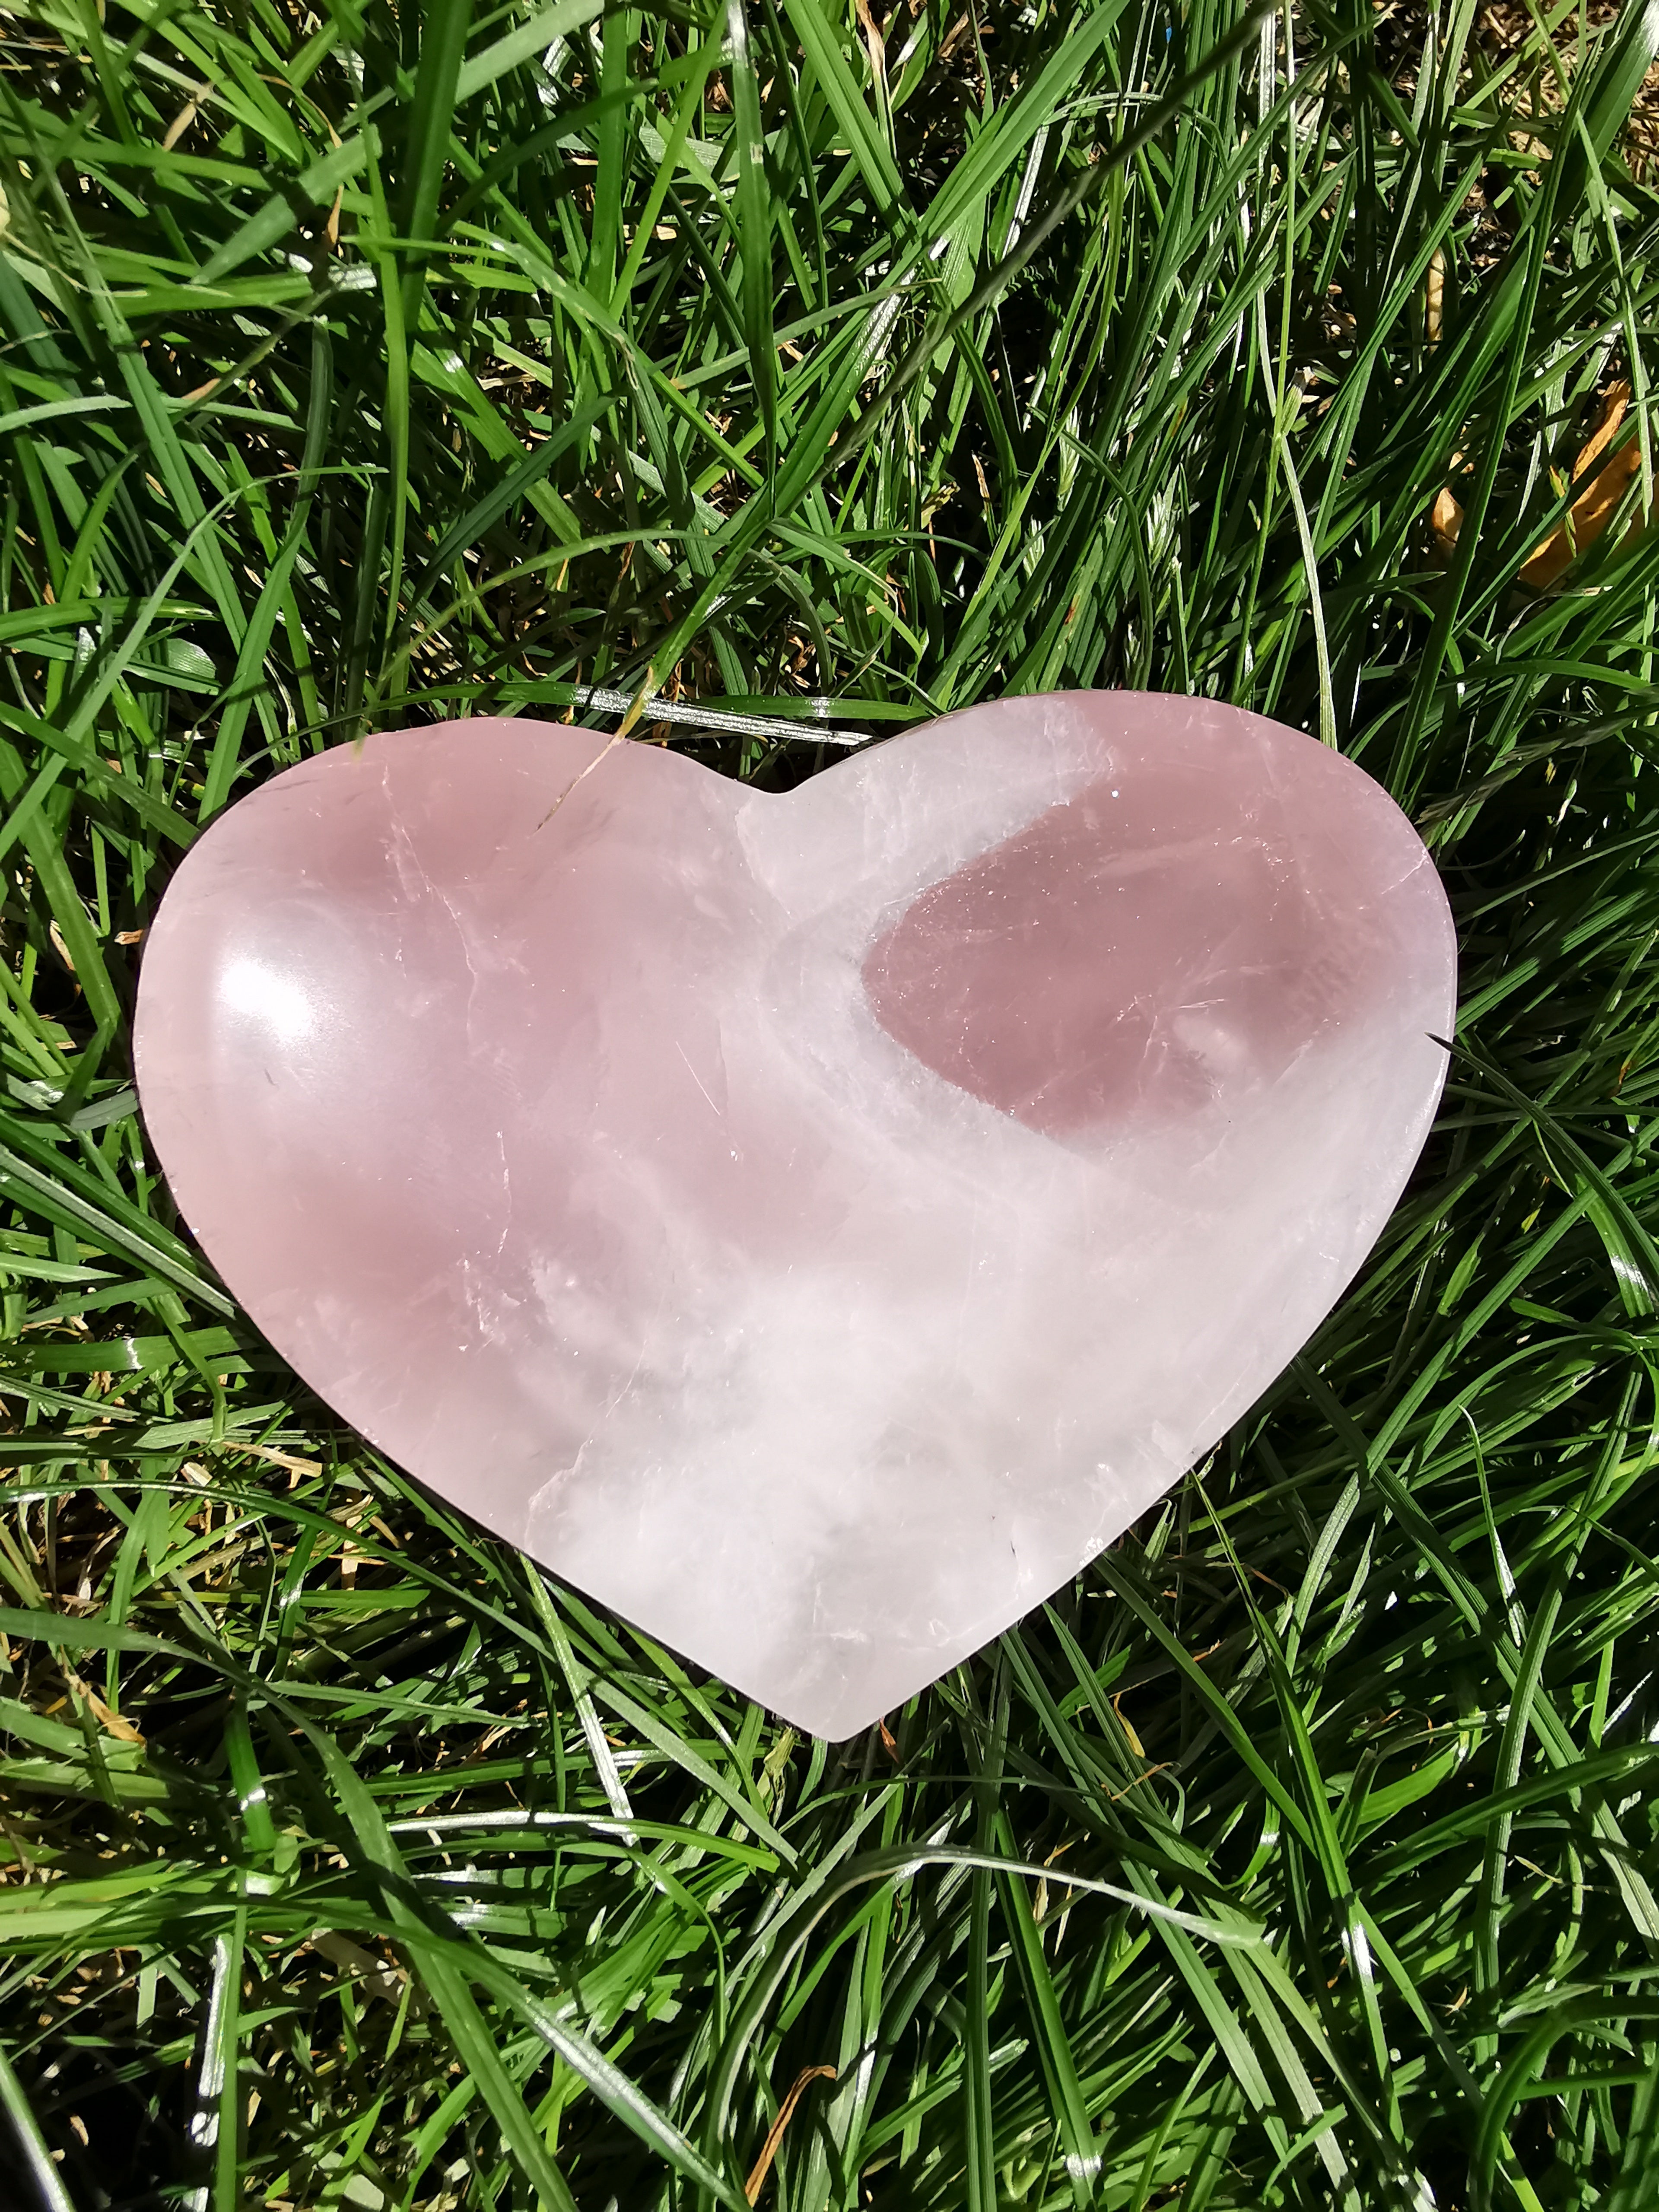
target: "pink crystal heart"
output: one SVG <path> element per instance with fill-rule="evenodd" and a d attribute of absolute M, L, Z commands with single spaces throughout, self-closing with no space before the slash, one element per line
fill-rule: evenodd
<path fill-rule="evenodd" d="M 483 720 L 371 738 L 283 773 L 227 812 L 182 862 L 149 933 L 135 1048 L 143 1111 L 182 1213 L 251 1316 L 295 1370 L 365 1436 L 437 1492 L 644 1629 L 809 1729 L 840 1738 L 900 1703 L 1052 1592 L 1209 1448 L 1304 1341 L 1361 1263 L 1406 1182 L 1441 1091 L 1454 1006 L 1454 932 L 1435 869 L 1407 821 L 1364 772 L 1306 737 L 1224 705 L 1115 692 L 1022 698 L 959 714 L 852 758 L 785 796 L 757 793 L 663 750 L 548 722 Z"/>

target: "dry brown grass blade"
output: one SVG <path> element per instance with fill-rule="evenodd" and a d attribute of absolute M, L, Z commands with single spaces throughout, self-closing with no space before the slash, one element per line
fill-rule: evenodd
<path fill-rule="evenodd" d="M 387 2003 L 397 2004 L 408 1978 L 407 1968 L 377 1957 L 336 1930 L 318 1929 L 310 1936 L 310 1948 L 355 1978 L 361 1989 Z"/>
<path fill-rule="evenodd" d="M 174 148 L 190 128 L 199 111 L 198 102 L 208 94 L 210 88 L 207 83 L 196 85 L 185 104 L 174 118 L 161 141 L 162 151 L 169 151 Z"/>
<path fill-rule="evenodd" d="M 1431 256 L 1426 280 L 1425 310 L 1425 337 L 1431 346 L 1437 344 L 1443 330 L 1447 263 L 1443 248 L 1437 247 Z"/>
<path fill-rule="evenodd" d="M 745 2199 L 750 2206 L 756 2204 L 782 2138 L 802 2094 L 813 2081 L 821 2077 L 836 2079 L 836 2069 L 833 2065 L 823 2064 L 805 2069 L 791 2087 L 767 2136 L 744 2186 Z"/>
<path fill-rule="evenodd" d="M 146 1741 L 143 1735 L 133 1723 L 112 1710 L 79 1674 L 71 1672 L 65 1674 L 64 1680 L 76 1696 L 82 1699 L 103 1729 L 119 1741 L 141 1746 Z"/>
<path fill-rule="evenodd" d="M 321 1462 L 316 1460 L 297 1456 L 254 1443 L 227 1438 L 221 1440 L 214 1449 L 248 1455 L 264 1463 L 276 1466 L 295 1475 L 314 1477 L 321 1473 Z"/>
<path fill-rule="evenodd" d="M 877 24 L 866 0 L 855 0 L 855 9 L 878 91 L 882 113 L 886 116 L 889 104 L 885 43 L 882 32 Z"/>

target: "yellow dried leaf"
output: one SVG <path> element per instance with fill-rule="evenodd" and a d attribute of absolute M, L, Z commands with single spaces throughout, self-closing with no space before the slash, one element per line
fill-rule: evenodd
<path fill-rule="evenodd" d="M 1631 386 L 1621 380 L 1609 387 L 1600 422 L 1573 464 L 1572 481 L 1578 483 L 1593 469 L 1596 470 L 1586 488 L 1573 502 L 1566 517 L 1534 550 L 1519 572 L 1520 580 L 1536 592 L 1553 589 L 1575 557 L 1592 546 L 1604 532 L 1640 464 L 1640 445 L 1632 434 L 1597 469 L 1596 465 L 1622 427 L 1631 397 Z"/>

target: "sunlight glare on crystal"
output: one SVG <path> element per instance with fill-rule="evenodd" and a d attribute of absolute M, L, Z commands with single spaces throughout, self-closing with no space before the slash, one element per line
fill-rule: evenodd
<path fill-rule="evenodd" d="M 228 964 L 220 984 L 220 1004 L 227 1013 L 262 1024 L 278 1043 L 293 1044 L 310 1033 L 316 1021 L 312 999 L 300 984 L 259 961 L 241 957 Z"/>

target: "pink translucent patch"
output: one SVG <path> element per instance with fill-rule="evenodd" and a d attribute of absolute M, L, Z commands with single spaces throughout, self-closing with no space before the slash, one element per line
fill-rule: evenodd
<path fill-rule="evenodd" d="M 888 1034 L 946 1080 L 1043 1133 L 1064 1139 L 1186 1115 L 1223 1099 L 1229 1088 L 1273 1081 L 1315 1036 L 1355 1012 L 1370 981 L 1370 933 L 1332 930 L 1333 855 L 1316 849 L 1295 866 L 1276 808 L 1264 820 L 1261 790 L 1237 791 L 1224 775 L 1204 780 L 1156 763 L 1123 765 L 928 888 L 875 941 L 860 971 L 870 1006 Z"/>

